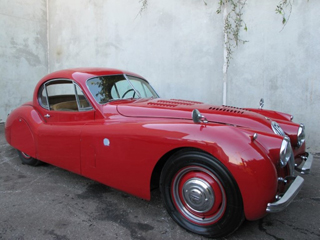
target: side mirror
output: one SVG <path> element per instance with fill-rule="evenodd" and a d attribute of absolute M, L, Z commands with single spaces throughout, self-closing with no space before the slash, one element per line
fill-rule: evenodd
<path fill-rule="evenodd" d="M 195 124 L 196 123 L 208 123 L 207 119 L 202 115 L 198 109 L 194 109 L 192 112 L 192 118 Z"/>

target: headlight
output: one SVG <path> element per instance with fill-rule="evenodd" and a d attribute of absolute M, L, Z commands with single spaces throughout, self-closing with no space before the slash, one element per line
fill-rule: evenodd
<path fill-rule="evenodd" d="M 298 142 L 297 140 L 297 146 L 300 147 L 302 146 L 305 141 L 305 126 L 302 124 L 300 124 L 298 131 L 297 138 Z"/>
<path fill-rule="evenodd" d="M 283 130 L 277 122 L 273 121 L 271 123 L 272 130 L 273 130 L 275 134 L 283 136 L 286 136 Z"/>
<path fill-rule="evenodd" d="M 281 167 L 285 167 L 290 159 L 292 154 L 292 150 L 290 142 L 290 139 L 288 137 L 284 137 L 284 138 L 281 145 L 280 152 L 280 165 Z"/>

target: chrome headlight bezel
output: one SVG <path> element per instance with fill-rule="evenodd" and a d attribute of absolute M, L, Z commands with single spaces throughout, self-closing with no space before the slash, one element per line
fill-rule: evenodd
<path fill-rule="evenodd" d="M 274 121 L 272 121 L 271 124 L 272 129 L 275 134 L 280 135 L 285 137 L 286 135 L 285 133 L 278 123 Z"/>
<path fill-rule="evenodd" d="M 297 138 L 297 147 L 301 147 L 304 144 L 305 140 L 305 126 L 302 124 L 301 123 L 298 129 Z"/>
<path fill-rule="evenodd" d="M 281 167 L 285 167 L 289 161 L 293 152 L 291 146 L 290 140 L 289 137 L 285 136 L 281 144 L 280 151 L 280 165 Z"/>

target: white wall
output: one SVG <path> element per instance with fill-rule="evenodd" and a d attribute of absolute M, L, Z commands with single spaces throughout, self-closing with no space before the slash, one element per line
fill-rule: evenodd
<path fill-rule="evenodd" d="M 85 66 L 103 66 L 119 68 L 136 72 L 148 79 L 162 97 L 186 98 L 190 99 L 214 102 L 220 102 L 222 90 L 222 85 L 223 43 L 222 16 L 215 13 L 218 4 L 210 4 L 206 6 L 200 2 L 192 0 L 176 0 L 150 1 L 147 10 L 138 16 L 141 5 L 138 0 L 134 1 L 130 0 L 91 1 L 87 0 L 75 1 L 56 0 L 50 2 L 50 61 L 51 71 L 63 68 Z"/>
<path fill-rule="evenodd" d="M 138 73 L 148 79 L 163 98 L 179 98 L 203 101 L 214 104 L 222 104 L 223 94 L 223 16 L 216 14 L 219 0 L 148 0 L 148 8 L 138 16 L 142 4 L 137 0 L 48 0 L 48 7 L 44 1 L 0 0 L 0 27 L 5 29 L 5 38 L 1 31 L 0 52 L 0 68 L 3 73 L 0 80 L 1 92 L 1 102 L 6 101 L 6 106 L 0 106 L 0 118 L 5 119 L 8 110 L 19 105 L 27 99 L 38 79 L 46 73 L 65 68 L 87 66 L 110 67 L 128 70 Z M 279 0 L 262 1 L 258 0 L 250 0 L 245 7 L 243 17 L 248 27 L 248 32 L 241 32 L 242 38 L 249 41 L 235 50 L 228 73 L 227 92 L 227 104 L 242 107 L 257 107 L 260 97 L 265 98 L 265 107 L 294 114 L 296 121 L 305 123 L 308 131 L 308 144 L 314 152 L 320 150 L 318 121 L 320 113 L 317 107 L 320 99 L 319 66 L 320 47 L 318 43 L 320 39 L 320 19 L 317 11 L 320 7 L 320 2 L 316 0 L 293 0 L 293 10 L 287 26 L 282 30 L 281 16 L 274 13 Z M 48 33 L 48 70 L 46 59 L 46 33 Z M 48 8 L 49 29 L 46 28 L 46 8 Z M 9 97 L 14 95 L 16 91 L 20 92 L 18 97 Z"/>
<path fill-rule="evenodd" d="M 273 109 L 293 114 L 295 122 L 306 124 L 308 146 L 314 149 L 320 150 L 319 143 L 320 130 L 319 126 L 320 112 L 320 83 L 319 79 L 320 75 L 320 68 L 319 64 L 320 60 L 320 20 L 319 16 L 320 2 L 312 0 L 308 1 L 300 0 L 295 0 L 293 4 L 292 12 L 289 21 L 282 31 L 281 17 L 273 12 L 278 1 L 248 1 L 244 17 L 249 29 L 247 33 L 242 36 L 250 41 L 241 46 L 235 51 L 229 72 L 227 100 L 229 105 L 258 107 L 260 97 L 263 97 L 265 101 L 265 108 Z"/>
<path fill-rule="evenodd" d="M 0 122 L 5 121 L 8 113 L 13 109 L 25 102 L 31 100 L 34 87 L 41 77 L 47 73 L 47 54 L 46 21 L 47 17 L 46 4 L 46 0 L 0 0 L 0 90 Z"/>

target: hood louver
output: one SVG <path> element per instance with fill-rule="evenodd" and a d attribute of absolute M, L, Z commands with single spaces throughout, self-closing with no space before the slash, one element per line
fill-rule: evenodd
<path fill-rule="evenodd" d="M 143 99 L 141 100 L 132 100 L 129 102 L 121 101 L 117 106 L 117 111 L 123 116 L 130 117 L 162 119 L 160 120 L 169 119 L 166 121 L 176 121 L 172 119 L 180 121 L 192 120 L 192 112 L 197 108 L 203 116 L 207 119 L 209 123 L 223 124 L 235 126 L 241 126 L 256 130 L 269 132 L 273 132 L 270 125 L 270 120 L 268 120 L 263 116 L 246 109 L 229 106 L 218 106 L 210 105 L 199 102 L 174 99 L 165 100 L 167 99 Z"/>
<path fill-rule="evenodd" d="M 174 99 L 169 99 L 171 100 L 158 100 L 154 102 L 148 102 L 147 105 L 151 106 L 168 107 L 176 107 L 180 105 L 181 106 L 191 106 L 197 104 L 201 104 L 201 102 L 190 101 Z"/>
<path fill-rule="evenodd" d="M 239 114 L 244 114 L 244 109 L 239 108 L 235 107 L 227 106 L 223 106 L 221 107 L 209 107 L 209 110 L 224 112 L 234 113 Z"/>

